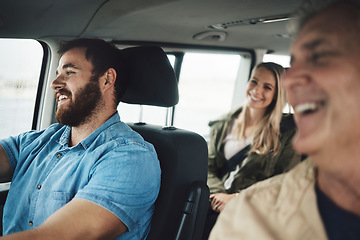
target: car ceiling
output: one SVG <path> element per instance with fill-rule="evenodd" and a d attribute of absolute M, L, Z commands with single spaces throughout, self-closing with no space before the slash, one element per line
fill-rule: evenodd
<path fill-rule="evenodd" d="M 36 39 L 72 37 L 95 37 L 118 41 L 154 42 L 168 44 L 178 44 L 192 46 L 207 46 L 221 48 L 265 49 L 278 54 L 287 54 L 292 39 L 287 35 L 286 26 L 287 21 L 269 23 L 247 24 L 235 24 L 225 29 L 212 29 L 208 26 L 225 23 L 240 23 L 244 20 L 265 17 L 291 14 L 300 4 L 301 0 L 152 0 L 36 0 L 32 1 L 26 0 L 0 1 L 0 38 L 32 38 Z M 200 40 L 193 37 L 205 32 L 204 37 Z M 227 36 L 221 42 L 219 36 Z"/>

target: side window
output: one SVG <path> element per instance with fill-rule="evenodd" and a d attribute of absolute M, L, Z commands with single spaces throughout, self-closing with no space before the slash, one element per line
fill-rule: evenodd
<path fill-rule="evenodd" d="M 290 66 L 290 56 L 283 55 L 265 54 L 263 58 L 263 62 L 274 62 L 278 64 L 279 64 L 285 68 L 289 68 Z"/>
<path fill-rule="evenodd" d="M 15 135 L 31 129 L 32 125 L 36 97 L 43 56 L 44 54 L 43 49 L 40 43 L 34 40 L 6 39 L 0 39 L 0 107 L 1 111 L 0 124 L 0 139 L 11 135 Z"/>
<path fill-rule="evenodd" d="M 223 54 L 201 53 L 186 53 L 184 57 L 179 80 L 179 91 L 180 99 L 175 108 L 175 126 L 181 128 L 193 131 L 207 138 L 209 132 L 209 128 L 208 124 L 210 120 L 215 120 L 238 105 L 233 102 L 234 98 L 237 93 L 237 90 L 244 91 L 244 89 L 236 89 L 244 87 L 236 85 L 238 80 L 246 82 L 248 77 L 248 71 L 239 73 L 240 65 L 244 58 L 238 54 Z M 244 75 L 246 80 L 238 78 L 240 75 Z"/>

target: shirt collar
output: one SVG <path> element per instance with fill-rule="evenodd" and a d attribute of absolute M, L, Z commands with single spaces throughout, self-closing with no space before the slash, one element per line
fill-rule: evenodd
<path fill-rule="evenodd" d="M 120 117 L 117 111 L 112 117 L 111 117 L 102 125 L 87 137 L 81 141 L 78 145 L 80 145 L 85 149 L 89 147 L 93 142 L 98 135 L 103 131 L 115 123 L 120 121 Z M 59 143 L 64 147 L 68 147 L 69 137 L 70 137 L 71 127 L 69 126 L 65 126 L 65 129 L 63 133 L 60 138 Z"/>

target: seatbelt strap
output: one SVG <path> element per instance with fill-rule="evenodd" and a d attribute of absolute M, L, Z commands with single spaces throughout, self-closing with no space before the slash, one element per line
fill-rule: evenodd
<path fill-rule="evenodd" d="M 229 159 L 224 165 L 218 172 L 219 177 L 221 178 L 226 174 L 230 172 L 235 170 L 237 165 L 241 164 L 246 157 L 247 157 L 247 153 L 250 149 L 251 148 L 251 144 L 249 144 Z"/>

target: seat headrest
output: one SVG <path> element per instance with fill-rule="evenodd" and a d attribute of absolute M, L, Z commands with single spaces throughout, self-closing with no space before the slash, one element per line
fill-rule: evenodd
<path fill-rule="evenodd" d="M 120 101 L 127 103 L 168 107 L 175 106 L 178 102 L 179 98 L 177 81 L 172 67 L 165 52 L 160 47 L 150 46 L 143 46 L 139 47 L 132 47 L 121 50 L 121 57 L 124 68 L 122 73 L 120 73 L 120 77 L 124 77 L 127 82 L 126 90 Z"/>

